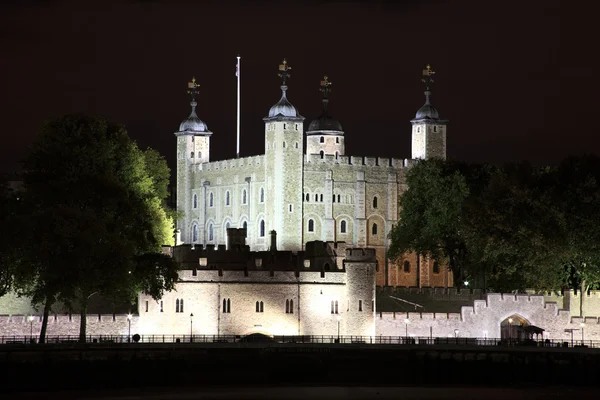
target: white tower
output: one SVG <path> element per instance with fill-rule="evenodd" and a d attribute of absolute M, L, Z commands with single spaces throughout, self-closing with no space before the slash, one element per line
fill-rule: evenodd
<path fill-rule="evenodd" d="M 285 58 L 279 66 L 279 75 L 282 79 L 282 98 L 270 110 L 268 116 L 263 119 L 265 123 L 265 151 L 266 191 L 266 227 L 268 231 L 275 230 L 277 234 L 277 244 L 278 250 L 290 250 L 295 251 L 302 250 L 302 232 L 303 212 L 302 208 L 303 156 L 303 118 L 286 97 L 287 88 L 286 81 L 290 78 L 290 69 Z"/>
<path fill-rule="evenodd" d="M 325 155 L 334 155 L 337 159 L 339 155 L 344 155 L 345 148 L 344 145 L 344 133 L 341 124 L 336 120 L 329 116 L 327 111 L 329 100 L 328 95 L 331 90 L 330 87 L 331 83 L 326 75 L 321 82 L 320 90 L 323 94 L 322 98 L 323 106 L 323 110 L 321 116 L 310 123 L 307 133 L 307 154 L 319 154 L 323 157 Z"/>
<path fill-rule="evenodd" d="M 201 193 L 192 193 L 192 181 L 194 165 L 209 162 L 210 138 L 212 134 L 208 129 L 206 124 L 198 118 L 195 110 L 197 105 L 195 98 L 199 87 L 194 78 L 188 84 L 188 92 L 192 98 L 190 105 L 192 109 L 189 117 L 180 124 L 179 131 L 175 132 L 177 139 L 177 192 L 176 196 L 177 210 L 184 213 L 183 217 L 178 220 L 176 228 L 180 230 L 182 241 L 186 243 L 199 242 L 202 234 L 203 224 L 198 225 L 196 229 L 191 226 L 192 221 L 191 210 L 200 208 L 205 203 Z"/>
<path fill-rule="evenodd" d="M 422 74 L 422 80 L 425 84 L 426 88 L 425 92 L 426 101 L 424 105 L 417 111 L 415 119 L 411 120 L 412 128 L 412 159 L 424 159 L 435 158 L 446 159 L 446 132 L 448 121 L 439 119 L 439 112 L 430 104 L 432 77 L 435 73 L 428 64 Z"/>

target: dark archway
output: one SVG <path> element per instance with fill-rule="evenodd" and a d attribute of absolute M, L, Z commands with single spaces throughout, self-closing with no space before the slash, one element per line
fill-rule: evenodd
<path fill-rule="evenodd" d="M 513 314 L 505 319 L 500 323 L 501 331 L 501 340 L 508 340 L 521 341 L 525 340 L 527 336 L 525 328 L 531 325 L 529 321 L 517 314 Z"/>

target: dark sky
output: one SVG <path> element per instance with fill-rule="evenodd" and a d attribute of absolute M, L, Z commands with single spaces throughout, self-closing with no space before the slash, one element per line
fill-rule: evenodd
<path fill-rule="evenodd" d="M 175 153 L 174 131 L 189 113 L 189 99 L 185 92 L 186 83 L 194 74 L 200 84 L 198 114 L 213 132 L 211 160 L 235 157 L 236 96 L 235 56 L 242 55 L 242 156 L 264 153 L 263 117 L 280 96 L 277 65 L 285 56 L 293 69 L 287 96 L 308 122 L 320 114 L 319 80 L 326 73 L 333 83 L 330 106 L 331 114 L 341 121 L 346 133 L 346 154 L 410 158 L 410 120 L 423 102 L 420 70 L 429 62 L 437 73 L 432 100 L 443 118 L 449 119 L 448 156 L 457 160 L 501 162 L 526 159 L 538 163 L 553 163 L 570 154 L 600 153 L 594 55 L 598 51 L 595 15 L 599 11 L 575 2 L 529 0 L 510 2 L 470 0 L 441 1 L 249 1 L 120 0 L 52 1 L 3 0 L 0 4 L 0 60 L 2 136 L 0 171 L 14 171 L 44 120 L 77 110 L 123 123 L 142 147 L 150 146 L 159 150 L 172 165 Z"/>

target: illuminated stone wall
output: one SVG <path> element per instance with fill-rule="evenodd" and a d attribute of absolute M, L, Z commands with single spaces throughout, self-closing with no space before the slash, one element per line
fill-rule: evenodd
<path fill-rule="evenodd" d="M 307 149 L 306 154 L 315 154 L 320 156 L 320 152 L 323 151 L 324 155 L 341 156 L 345 155 L 344 136 L 335 133 L 339 131 L 331 131 L 331 133 L 321 135 L 315 134 L 311 135 L 307 135 Z M 323 142 L 320 141 L 322 137 Z"/>

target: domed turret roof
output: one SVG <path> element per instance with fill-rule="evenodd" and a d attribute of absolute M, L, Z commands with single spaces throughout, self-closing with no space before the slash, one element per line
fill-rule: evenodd
<path fill-rule="evenodd" d="M 196 113 L 195 109 L 197 104 L 196 102 L 191 102 L 192 110 L 188 118 L 181 122 L 179 129 L 180 132 L 208 132 L 208 129 L 206 123 L 199 119 Z"/>
<path fill-rule="evenodd" d="M 439 114 L 438 110 L 429 103 L 429 97 L 427 97 L 427 100 L 425 104 L 418 110 L 416 114 L 415 119 L 428 119 L 435 120 L 439 119 Z"/>
<path fill-rule="evenodd" d="M 269 118 L 276 117 L 299 117 L 297 110 L 288 100 L 286 96 L 287 86 L 281 86 L 282 92 L 282 96 L 280 100 L 274 105 L 270 108 L 268 116 Z"/>
<path fill-rule="evenodd" d="M 308 132 L 315 131 L 338 131 L 342 132 L 343 130 L 340 122 L 335 119 L 324 113 L 319 117 L 311 122 L 308 129 Z"/>

